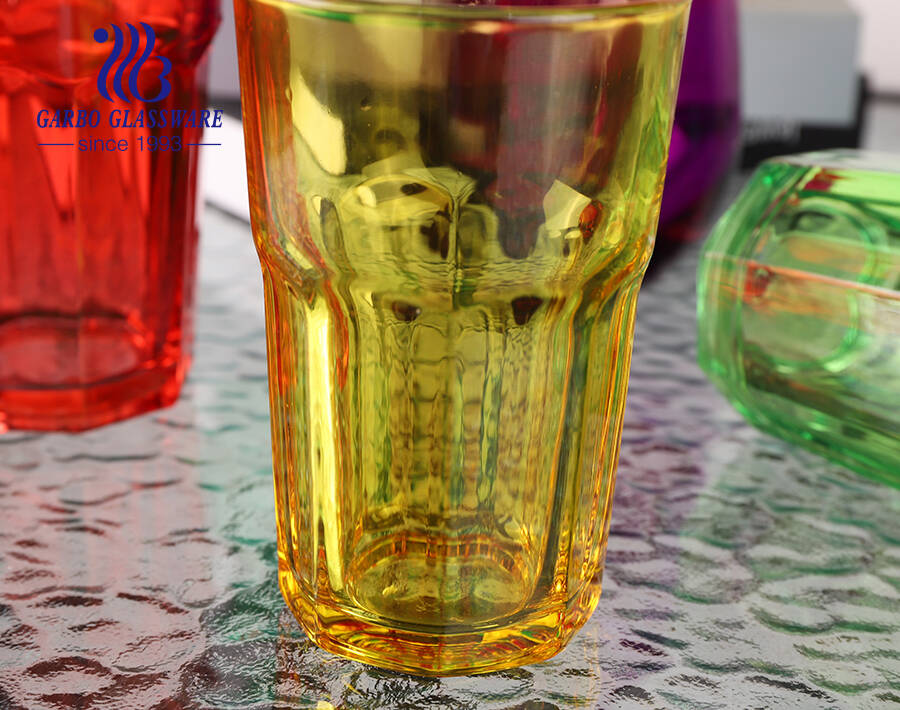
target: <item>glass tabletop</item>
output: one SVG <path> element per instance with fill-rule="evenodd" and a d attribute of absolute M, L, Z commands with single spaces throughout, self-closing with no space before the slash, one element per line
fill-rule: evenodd
<path fill-rule="evenodd" d="M 0 436 L 0 708 L 351 709 L 553 710 L 567 708 L 896 708 L 900 697 L 900 491 L 875 484 L 751 429 L 712 387 L 695 364 L 694 296 L 697 247 L 684 251 L 649 280 L 641 296 L 631 385 L 602 597 L 598 609 L 567 649 L 549 662 L 482 677 L 426 679 L 371 668 L 321 652 L 308 641 L 280 598 L 277 578 L 261 279 L 247 224 L 207 208 L 201 262 L 195 364 L 181 400 L 170 409 L 76 436 L 11 432 Z"/>

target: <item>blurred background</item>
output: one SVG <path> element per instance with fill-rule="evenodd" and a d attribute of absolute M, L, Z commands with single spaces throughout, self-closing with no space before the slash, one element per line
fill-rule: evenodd
<path fill-rule="evenodd" d="M 841 147 L 871 147 L 900 152 L 900 45 L 896 31 L 900 26 L 900 0 L 694 0 L 661 225 L 660 246 L 697 240 L 705 235 L 709 210 L 728 170 L 750 170 L 763 160 L 775 155 Z M 204 180 L 207 198 L 229 212 L 245 217 L 247 211 L 240 132 L 234 123 L 235 132 L 222 141 L 228 149 L 205 153 Z M 239 88 L 231 2 L 223 2 L 224 21 L 214 45 L 211 66 L 211 103 L 239 116 Z"/>

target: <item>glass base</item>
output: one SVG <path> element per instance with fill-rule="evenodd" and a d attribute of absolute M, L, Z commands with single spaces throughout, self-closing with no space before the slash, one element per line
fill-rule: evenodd
<path fill-rule="evenodd" d="M 150 358 L 147 335 L 119 315 L 82 317 L 43 314 L 12 319 L 0 325 L 0 432 L 10 429 L 45 431 L 82 431 L 170 405 L 177 400 L 188 366 L 187 359 L 168 352 L 164 358 Z"/>
<path fill-rule="evenodd" d="M 453 624 L 431 627 L 421 625 L 415 629 L 409 624 L 390 625 L 353 613 L 326 599 L 313 604 L 298 584 L 285 561 L 279 558 L 279 583 L 283 596 L 308 637 L 323 649 L 349 659 L 391 670 L 426 676 L 451 676 L 489 673 L 547 660 L 562 650 L 593 613 L 601 594 L 600 573 L 581 592 L 566 603 L 547 604 L 540 611 L 507 617 L 503 622 L 487 623 L 469 626 Z"/>

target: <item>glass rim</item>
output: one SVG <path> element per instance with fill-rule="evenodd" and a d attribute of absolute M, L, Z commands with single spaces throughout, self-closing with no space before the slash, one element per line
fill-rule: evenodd
<path fill-rule="evenodd" d="M 365 22 L 367 17 L 374 18 L 387 15 L 414 18 L 453 21 L 483 21 L 519 23 L 589 20 L 608 14 L 612 16 L 630 16 L 690 5 L 693 0 L 568 0 L 555 1 L 551 4 L 533 5 L 507 4 L 503 5 L 461 4 L 439 0 L 393 0 L 386 2 L 379 0 L 276 0 L 275 4 L 296 7 L 325 18 L 339 20 L 353 17 L 355 21 Z"/>

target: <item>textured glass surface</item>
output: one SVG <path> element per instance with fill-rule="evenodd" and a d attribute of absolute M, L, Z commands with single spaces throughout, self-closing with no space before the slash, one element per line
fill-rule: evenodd
<path fill-rule="evenodd" d="M 327 650 L 398 670 L 450 674 L 506 668 L 549 657 L 566 643 L 597 605 L 626 392 L 637 293 L 653 248 L 689 3 L 683 1 L 583 8 L 549 15 L 546 7 L 503 8 L 458 8 L 361 5 L 360 11 L 276 0 L 237 0 L 236 15 L 253 223 L 266 291 L 281 589 L 307 632 Z"/>
<path fill-rule="evenodd" d="M 547 662 L 476 678 L 426 679 L 375 669 L 322 652 L 308 641 L 278 592 L 262 294 L 249 227 L 207 212 L 201 260 L 195 365 L 179 403 L 169 409 L 78 436 L 11 433 L 0 436 L 0 706 L 6 710 L 134 710 L 329 710 L 538 710 L 662 708 L 729 710 L 740 708 L 887 710 L 900 701 L 900 491 L 877 484 L 751 428 L 715 390 L 695 364 L 693 295 L 696 253 L 688 253 L 643 287 L 638 311 L 635 354 L 604 578 L 603 603 L 563 652 Z"/>
<path fill-rule="evenodd" d="M 205 107 L 206 49 L 219 22 L 219 0 L 0 0 L 0 429 L 82 430 L 174 402 L 190 363 L 197 234 L 195 207 L 199 126 L 153 128 L 136 119 L 140 111 L 200 110 Z M 123 31 L 129 22 L 149 28 L 157 39 L 139 43 L 153 52 L 132 62 L 127 54 L 107 83 L 121 91 L 126 66 L 139 96 L 155 96 L 161 87 L 155 67 L 163 57 L 173 65 L 166 79 L 173 90 L 159 102 L 145 102 L 127 92 L 110 103 L 97 89 L 114 41 L 98 44 L 93 33 L 98 29 Z M 42 110 L 44 124 L 60 111 L 66 124 L 65 112 L 96 112 L 95 126 L 70 116 L 71 127 L 38 126 Z M 134 73 L 149 60 L 151 72 Z M 140 47 L 126 39 L 129 54 Z M 166 150 L 144 149 L 152 143 Z M 82 140 L 95 148 L 83 150 Z"/>
<path fill-rule="evenodd" d="M 873 477 L 900 485 L 900 158 L 853 152 L 833 152 L 773 160 L 761 167 L 735 206 L 725 215 L 704 249 L 699 275 L 700 364 L 746 416 L 763 429 L 810 448 Z"/>

